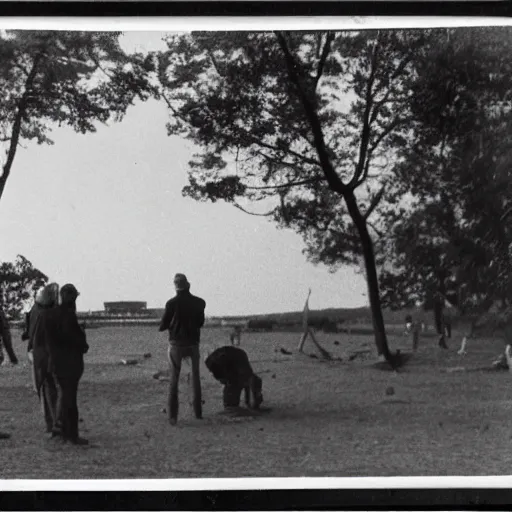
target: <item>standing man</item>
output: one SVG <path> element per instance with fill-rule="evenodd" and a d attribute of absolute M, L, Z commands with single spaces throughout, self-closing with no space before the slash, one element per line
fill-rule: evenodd
<path fill-rule="evenodd" d="M 418 321 L 413 319 L 411 315 L 406 315 L 406 334 L 411 334 L 412 338 L 412 348 L 415 353 L 418 348 L 420 332 L 421 325 Z"/>
<path fill-rule="evenodd" d="M 84 370 L 84 364 L 83 355 L 89 350 L 84 330 L 80 327 L 76 314 L 76 300 L 79 294 L 75 286 L 71 284 L 66 284 L 60 289 L 61 304 L 56 307 L 42 311 L 36 330 L 34 338 L 34 363 L 36 364 L 38 348 L 45 347 L 48 357 L 48 364 L 47 368 L 48 376 L 53 380 L 56 390 L 56 399 L 52 407 L 55 412 L 52 433 L 53 437 L 59 437 L 74 444 L 85 445 L 88 441 L 79 437 L 78 430 L 79 418 L 77 400 L 78 385 Z"/>
<path fill-rule="evenodd" d="M 4 358 L 3 351 L 3 346 L 7 353 L 11 364 L 18 364 L 18 360 L 14 352 L 12 344 L 12 338 L 8 321 L 1 304 L 0 305 L 0 364 L 3 363 Z"/>
<path fill-rule="evenodd" d="M 177 295 L 166 303 L 165 310 L 159 328 L 160 333 L 168 329 L 170 346 L 168 352 L 170 367 L 170 386 L 168 404 L 169 423 L 174 426 L 177 421 L 179 403 L 178 398 L 178 387 L 182 361 L 185 357 L 191 359 L 193 389 L 193 407 L 196 418 L 202 419 L 202 404 L 200 374 L 199 368 L 200 360 L 199 348 L 201 327 L 204 325 L 206 304 L 204 300 L 190 293 L 190 284 L 184 274 L 177 273 L 174 278 L 174 284 Z"/>

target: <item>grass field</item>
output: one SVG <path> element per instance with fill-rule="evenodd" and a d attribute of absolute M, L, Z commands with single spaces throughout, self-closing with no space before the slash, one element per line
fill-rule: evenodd
<path fill-rule="evenodd" d="M 507 372 L 445 372 L 446 368 L 458 366 L 473 368 L 490 364 L 495 356 L 503 350 L 503 340 L 476 340 L 463 360 L 455 353 L 461 343 L 456 332 L 449 351 L 440 351 L 433 337 L 422 338 L 419 352 L 399 375 L 374 369 L 364 360 L 347 361 L 346 355 L 353 350 L 374 349 L 371 336 L 339 334 L 317 334 L 324 346 L 344 361 L 325 362 L 296 354 L 298 333 L 245 333 L 241 345 L 248 353 L 256 372 L 263 377 L 265 404 L 273 410 L 255 417 L 230 418 L 222 414 L 222 389 L 202 364 L 204 420 L 193 419 L 186 376 L 189 367 L 185 364 L 180 389 L 180 413 L 177 427 L 170 427 L 162 410 L 166 404 L 168 383 L 151 378 L 156 371 L 166 369 L 166 337 L 147 327 L 109 327 L 88 330 L 90 350 L 86 357 L 86 368 L 79 390 L 82 435 L 91 441 L 89 448 L 57 444 L 47 439 L 38 400 L 32 388 L 28 365 L 0 367 L 0 431 L 13 434 L 10 439 L 0 441 L 1 478 L 147 478 L 337 476 L 499 475 L 511 473 L 512 457 L 508 449 L 512 436 L 512 375 Z M 202 348 L 225 345 L 229 331 L 221 329 L 204 329 Z M 120 358 L 148 352 L 153 355 L 137 366 L 119 366 Z M 398 335 L 390 335 L 391 348 L 408 349 L 408 340 Z M 16 341 L 15 350 L 24 359 L 25 344 Z M 293 351 L 293 356 L 280 354 L 279 347 Z M 315 352 L 311 342 L 306 342 L 306 352 Z M 393 385 L 395 395 L 384 392 Z M 19 341 L 19 332 L 13 331 L 14 338 Z"/>

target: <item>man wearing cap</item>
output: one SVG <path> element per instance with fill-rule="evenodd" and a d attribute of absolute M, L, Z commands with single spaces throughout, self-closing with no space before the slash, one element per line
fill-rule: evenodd
<path fill-rule="evenodd" d="M 60 289 L 61 304 L 54 308 L 43 311 L 34 336 L 34 363 L 36 363 L 36 350 L 41 346 L 46 349 L 48 357 L 47 371 L 54 383 L 56 393 L 49 393 L 49 401 L 53 401 L 54 420 L 52 430 L 53 437 L 58 437 L 76 444 L 88 444 L 87 440 L 80 438 L 78 434 L 78 425 L 79 419 L 77 401 L 78 385 L 84 370 L 83 355 L 89 350 L 84 331 L 80 326 L 76 314 L 76 300 L 79 294 L 75 286 L 71 284 L 66 284 Z"/>
<path fill-rule="evenodd" d="M 199 350 L 200 334 L 200 329 L 204 325 L 205 317 L 204 313 L 206 305 L 205 300 L 190 294 L 190 284 L 184 274 L 175 274 L 174 281 L 176 295 L 166 303 L 165 310 L 159 328 L 160 332 L 168 330 L 170 346 L 168 352 L 170 367 L 170 386 L 168 404 L 169 423 L 174 426 L 177 422 L 178 410 L 178 386 L 182 360 L 189 357 L 191 361 L 193 390 L 193 407 L 196 418 L 202 419 L 202 404 L 200 374 L 199 370 L 200 358 Z"/>

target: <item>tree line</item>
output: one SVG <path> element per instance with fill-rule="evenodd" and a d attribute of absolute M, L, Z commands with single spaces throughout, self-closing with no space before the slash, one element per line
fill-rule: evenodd
<path fill-rule="evenodd" d="M 512 213 L 512 196 L 509 160 L 510 156 L 511 88 L 509 84 L 512 31 L 506 27 L 440 29 L 291 32 L 214 32 L 165 35 L 166 49 L 158 52 L 127 54 L 120 47 L 118 33 L 45 32 L 7 31 L 2 34 L 1 81 L 5 93 L 0 101 L 0 130 L 6 149 L 0 180 L 0 199 L 13 166 L 16 151 L 22 139 L 50 143 L 49 133 L 54 126 L 66 123 L 82 134 L 95 130 L 96 124 L 122 120 L 127 109 L 136 102 L 157 97 L 169 110 L 168 134 L 192 140 L 197 151 L 189 165 L 188 182 L 182 194 L 199 201 L 224 201 L 249 214 L 264 216 L 281 228 L 294 230 L 303 237 L 307 257 L 313 263 L 327 265 L 334 273 L 342 264 L 360 268 L 366 279 L 377 351 L 394 367 L 399 364 L 389 347 L 382 313 L 383 306 L 399 308 L 422 304 L 434 312 L 437 325 L 446 303 L 469 315 L 481 315 L 496 306 L 506 315 L 512 299 L 509 218 Z"/>

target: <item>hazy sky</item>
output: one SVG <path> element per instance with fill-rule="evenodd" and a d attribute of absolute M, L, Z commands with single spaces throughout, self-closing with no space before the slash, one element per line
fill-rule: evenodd
<path fill-rule="evenodd" d="M 304 246 L 301 237 L 290 231 L 278 230 L 266 218 L 252 217 L 224 203 L 201 203 L 182 197 L 181 190 L 187 182 L 187 164 L 193 151 L 192 144 L 166 135 L 167 108 L 161 103 L 150 101 L 131 108 L 122 122 L 108 126 L 100 126 L 95 134 L 80 135 L 67 128 L 55 128 L 52 137 L 55 142 L 53 146 L 29 144 L 19 150 L 0 205 L 0 261 L 11 261 L 21 253 L 57 283 L 74 282 L 81 293 L 78 303 L 79 310 L 102 309 L 104 301 L 125 300 L 145 300 L 149 307 L 162 307 L 173 294 L 172 279 L 175 272 L 185 272 L 192 286 L 191 291 L 207 300 L 207 315 L 265 313 L 302 309 L 308 287 L 313 289 L 309 307 L 316 309 L 330 307 L 356 307 L 366 303 L 364 279 L 349 268 L 331 275 L 324 266 L 316 267 L 308 263 L 301 252 Z M 138 33 L 126 37 L 131 46 L 154 48 L 160 37 L 156 34 Z"/>

